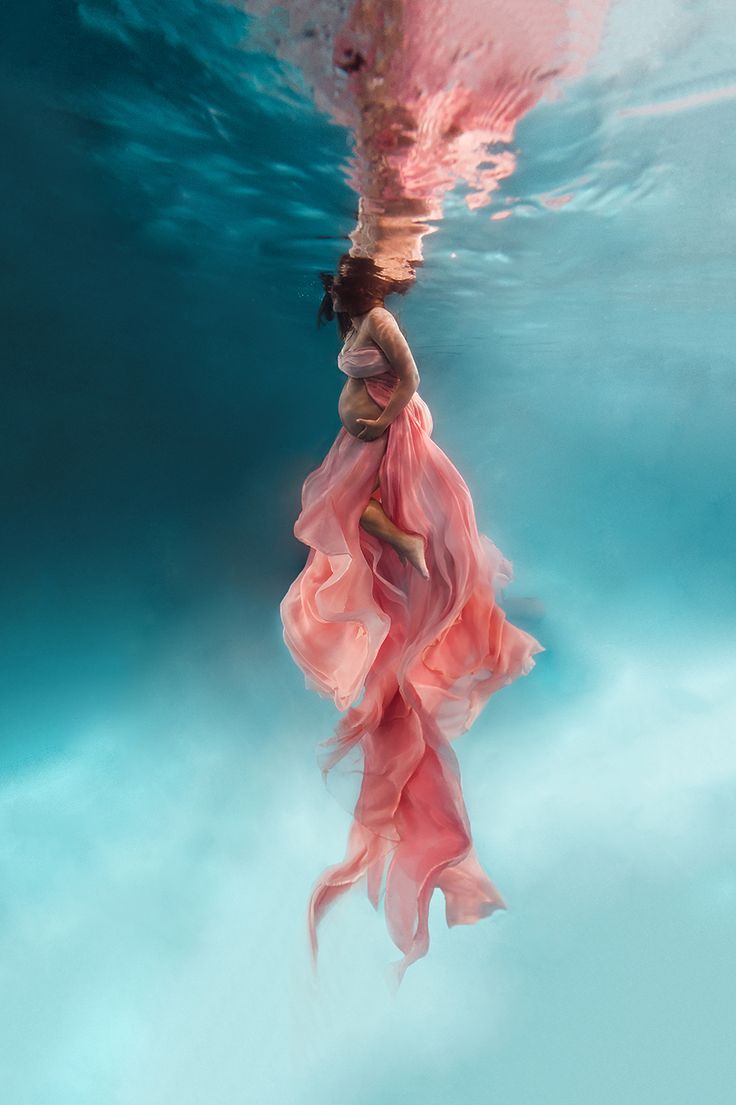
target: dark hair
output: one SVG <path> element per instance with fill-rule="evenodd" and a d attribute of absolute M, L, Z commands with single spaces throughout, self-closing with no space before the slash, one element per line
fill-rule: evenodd
<path fill-rule="evenodd" d="M 405 294 L 414 283 L 415 277 L 399 280 L 386 277 L 379 266 L 372 258 L 345 253 L 339 258 L 338 267 L 341 284 L 358 297 L 368 299 L 382 299 L 391 294 Z M 330 292 L 335 278 L 330 272 L 319 272 L 319 278 L 325 291 L 317 312 L 317 327 L 336 318 L 341 336 L 344 340 L 352 326 L 349 312 L 334 310 Z"/>
<path fill-rule="evenodd" d="M 348 318 L 347 322 L 347 330 L 345 325 L 343 312 L 335 312 L 333 306 L 332 298 L 330 291 L 334 282 L 334 276 L 328 272 L 320 271 L 319 278 L 325 291 L 317 313 L 317 324 L 318 328 L 328 322 L 333 320 L 337 314 L 339 328 L 343 339 L 346 335 L 347 331 L 350 327 L 350 322 Z"/>

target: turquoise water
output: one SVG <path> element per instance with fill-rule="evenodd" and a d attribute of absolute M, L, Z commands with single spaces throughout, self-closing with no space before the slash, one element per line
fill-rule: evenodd
<path fill-rule="evenodd" d="M 313 324 L 321 292 L 316 276 L 344 250 L 358 200 L 345 181 L 351 136 L 315 109 L 297 74 L 265 52 L 260 27 L 232 5 L 99 2 L 13 5 L 2 14 L 2 185 L 5 523 L 2 817 L 3 1101 L 9 1105 L 226 1105 L 316 1102 L 535 1105 L 728 1105 L 733 1086 L 734 784 L 734 303 L 734 34 L 719 3 L 616 5 L 589 75 L 525 116 L 516 133 L 517 166 L 488 209 L 469 211 L 458 187 L 426 247 L 416 289 L 392 302 L 413 347 L 438 440 L 468 479 L 481 526 L 516 564 L 507 600 L 538 614 L 514 617 L 547 647 L 531 677 L 500 693 L 457 747 L 477 850 L 510 909 L 475 926 L 446 930 L 440 894 L 432 900 L 430 952 L 390 998 L 381 972 L 398 954 L 363 895 L 342 900 L 322 927 L 320 991 L 310 987 L 304 908 L 314 876 L 342 854 L 348 814 L 323 790 L 313 751 L 337 720 L 331 705 L 308 694 L 281 641 L 277 603 L 305 557 L 291 533 L 302 481 L 338 432 L 336 335 Z"/>

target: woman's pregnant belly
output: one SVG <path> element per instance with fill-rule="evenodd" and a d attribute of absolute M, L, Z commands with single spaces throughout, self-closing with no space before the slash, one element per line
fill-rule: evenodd
<path fill-rule="evenodd" d="M 343 386 L 338 403 L 338 413 L 344 427 L 352 436 L 356 436 L 364 426 L 355 420 L 358 418 L 374 419 L 378 418 L 383 408 L 370 397 L 362 379 L 358 378 L 348 378 Z"/>

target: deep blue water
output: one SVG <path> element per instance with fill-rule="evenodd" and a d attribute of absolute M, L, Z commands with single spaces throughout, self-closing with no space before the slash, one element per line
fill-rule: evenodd
<path fill-rule="evenodd" d="M 432 948 L 391 1001 L 381 971 L 398 953 L 362 895 L 343 900 L 323 924 L 321 994 L 309 990 L 304 909 L 313 878 L 342 855 L 348 815 L 323 789 L 313 751 L 337 720 L 331 705 L 308 694 L 282 643 L 277 604 L 306 555 L 291 533 L 303 476 L 320 461 L 338 429 L 335 333 L 315 328 L 319 270 L 333 267 L 353 223 L 357 198 L 344 182 L 351 137 L 318 113 L 283 65 L 259 50 L 257 30 L 237 8 L 213 2 L 39 2 L 6 5 L 0 20 L 4 542 L 2 704 L 3 1100 L 6 1105 L 270 1105 L 277 1102 L 544 1105 L 728 1105 L 733 1084 L 734 796 L 735 645 L 733 293 L 736 265 L 733 30 L 718 2 L 615 6 L 599 59 L 561 101 L 538 105 L 517 129 L 518 169 L 500 191 L 514 215 L 498 223 L 451 195 L 413 292 L 394 306 L 413 348 L 439 441 L 469 481 L 481 526 L 516 564 L 508 599 L 534 598 L 540 616 L 514 617 L 546 645 L 532 676 L 500 694 L 457 747 L 477 850 L 511 908 L 480 925 L 447 931 L 439 895 L 432 901 Z M 568 206 L 549 210 L 539 197 L 573 191 Z"/>

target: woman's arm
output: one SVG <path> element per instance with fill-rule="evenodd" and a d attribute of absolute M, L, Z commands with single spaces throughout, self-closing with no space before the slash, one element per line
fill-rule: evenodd
<path fill-rule="evenodd" d="M 386 308 L 378 307 L 371 312 L 367 321 L 367 335 L 377 343 L 386 355 L 398 377 L 399 381 L 390 400 L 377 421 L 386 428 L 408 403 L 418 388 L 420 376 L 410 348 L 393 315 Z"/>

